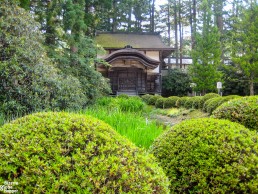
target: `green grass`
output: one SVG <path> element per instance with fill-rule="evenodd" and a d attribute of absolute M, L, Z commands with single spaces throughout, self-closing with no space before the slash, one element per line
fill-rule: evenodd
<path fill-rule="evenodd" d="M 119 133 L 123 136 L 127 138 L 132 142 L 139 147 L 145 148 L 148 149 L 156 137 L 160 135 L 163 131 L 163 126 L 157 126 L 156 122 L 155 121 L 151 121 L 144 117 L 143 117 L 141 113 L 137 112 L 124 112 L 118 109 L 108 109 L 105 107 L 97 106 L 99 107 L 94 107 L 81 111 L 81 113 L 88 115 L 90 115 L 103 121 L 107 123 L 111 126 Z"/>

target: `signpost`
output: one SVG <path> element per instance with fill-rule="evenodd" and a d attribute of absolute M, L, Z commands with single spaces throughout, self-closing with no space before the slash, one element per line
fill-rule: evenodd
<path fill-rule="evenodd" d="M 198 85 L 195 83 L 190 83 L 190 87 L 192 88 L 192 96 L 196 96 L 196 91 L 194 91 L 194 88 Z"/>
<path fill-rule="evenodd" d="M 217 82 L 217 84 L 218 94 L 222 96 L 222 92 L 220 91 L 222 88 L 222 82 Z"/>

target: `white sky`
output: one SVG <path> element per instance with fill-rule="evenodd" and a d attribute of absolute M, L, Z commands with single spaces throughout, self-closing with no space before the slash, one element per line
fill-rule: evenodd
<path fill-rule="evenodd" d="M 162 5 L 166 3 L 167 3 L 168 0 L 156 0 L 156 4 L 158 5 Z"/>

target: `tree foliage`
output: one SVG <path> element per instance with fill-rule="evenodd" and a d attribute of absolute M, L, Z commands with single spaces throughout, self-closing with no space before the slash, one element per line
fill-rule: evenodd
<path fill-rule="evenodd" d="M 216 26 L 214 26 L 212 18 L 211 5 L 210 1 L 204 0 L 201 7 L 202 11 L 201 16 L 202 25 L 200 28 L 201 32 L 196 32 L 195 41 L 196 39 L 195 48 L 192 52 L 193 62 L 190 68 L 189 72 L 193 82 L 197 84 L 195 88 L 196 90 L 201 92 L 204 94 L 207 92 L 215 91 L 216 87 L 216 82 L 221 80 L 221 74 L 218 70 L 220 63 L 221 50 L 220 47 L 220 41 L 219 43 L 220 38 L 218 30 Z"/>
<path fill-rule="evenodd" d="M 74 77 L 63 75 L 53 64 L 49 58 L 48 58 L 43 45 L 43 37 L 39 29 L 39 24 L 35 22 L 32 16 L 22 9 L 12 3 L 2 2 L 0 5 L 0 22 L 1 26 L 0 39 L 0 77 L 1 81 L 0 94 L 0 103 L 1 101 L 3 111 L 7 114 L 11 114 L 16 112 L 23 113 L 44 109 L 49 109 L 80 108 L 83 104 L 86 98 L 82 91 L 81 83 Z"/>
<path fill-rule="evenodd" d="M 172 69 L 168 71 L 168 75 L 163 77 L 163 94 L 166 96 L 183 96 L 187 95 L 187 93 L 191 91 L 190 88 L 190 84 L 191 82 L 189 77 L 187 73 L 186 73 L 180 69 Z"/>
<path fill-rule="evenodd" d="M 233 60 L 240 69 L 245 76 L 247 77 L 249 85 L 250 95 L 254 95 L 255 91 L 254 90 L 254 82 L 258 82 L 258 25 L 258 5 L 255 3 L 251 3 L 250 7 L 243 12 L 243 16 L 238 19 L 236 25 L 236 30 L 234 34 L 232 45 L 233 50 L 232 55 Z"/>

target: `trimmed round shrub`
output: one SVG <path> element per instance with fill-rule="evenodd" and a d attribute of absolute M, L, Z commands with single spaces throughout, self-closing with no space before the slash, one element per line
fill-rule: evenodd
<path fill-rule="evenodd" d="M 257 147 L 258 136 L 254 132 L 249 130 L 242 125 L 225 120 L 206 118 L 189 120 L 180 123 L 157 138 L 150 150 L 156 157 L 165 171 L 171 183 L 170 186 L 171 193 L 258 193 L 258 179 L 257 175 L 258 155 L 258 145 Z"/>
<path fill-rule="evenodd" d="M 184 107 L 185 102 L 191 97 L 182 97 L 178 99 L 176 103 L 176 106 L 179 107 Z"/>
<path fill-rule="evenodd" d="M 166 98 L 165 98 L 161 97 L 163 98 L 158 98 L 155 104 L 155 107 L 158 108 L 164 108 L 164 104 L 166 100 Z"/>
<path fill-rule="evenodd" d="M 233 99 L 238 98 L 241 96 L 234 95 L 230 95 L 230 96 L 221 97 L 217 97 L 210 99 L 205 102 L 203 110 L 209 113 L 209 114 L 213 114 L 211 113 L 219 106 L 225 102 L 226 102 Z"/>
<path fill-rule="evenodd" d="M 192 102 L 193 100 L 192 104 L 192 108 L 197 109 L 199 108 L 199 104 L 203 97 L 204 96 L 195 96 L 193 97 L 192 98 Z"/>
<path fill-rule="evenodd" d="M 162 96 L 158 95 L 152 95 L 149 100 L 147 104 L 150 105 L 155 105 L 156 101 L 160 98 L 162 98 Z"/>
<path fill-rule="evenodd" d="M 149 101 L 152 96 L 153 95 L 147 94 L 143 95 L 141 97 L 143 101 L 147 104 L 149 104 Z"/>
<path fill-rule="evenodd" d="M 190 97 L 185 101 L 184 106 L 185 108 L 190 109 L 194 108 L 194 104 L 195 100 L 196 97 Z"/>
<path fill-rule="evenodd" d="M 171 96 L 167 98 L 165 98 L 164 107 L 165 108 L 171 108 L 176 107 L 176 101 L 181 97 L 175 96 Z"/>
<path fill-rule="evenodd" d="M 211 106 L 216 106 L 218 102 L 222 100 L 224 98 L 220 96 L 218 97 L 211 98 L 206 101 L 203 106 L 203 111 L 205 112 L 209 112 L 208 109 L 210 109 Z"/>
<path fill-rule="evenodd" d="M 168 193 L 168 181 L 162 170 L 154 161 L 154 157 L 139 149 L 133 144 L 113 130 L 110 126 L 101 121 L 94 118 L 76 114 L 49 112 L 47 113 L 38 113 L 21 118 L 3 126 L 0 130 L 0 184 L 2 185 L 4 181 L 15 182 L 19 184 L 14 186 L 19 192 L 26 193 Z"/>
<path fill-rule="evenodd" d="M 200 100 L 199 105 L 199 109 L 202 109 L 204 105 L 204 103 L 208 100 L 212 98 L 219 97 L 220 97 L 220 95 L 215 93 L 209 93 L 205 95 L 204 95 L 202 99 Z"/>
<path fill-rule="evenodd" d="M 251 96 L 247 97 L 237 98 L 224 103 L 220 106 L 213 112 L 212 117 L 222 119 L 226 119 L 230 120 L 234 122 L 240 123 L 250 129 L 258 130 L 258 96 Z"/>

